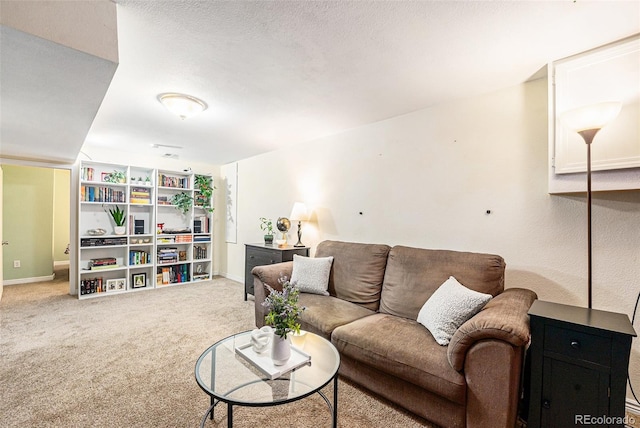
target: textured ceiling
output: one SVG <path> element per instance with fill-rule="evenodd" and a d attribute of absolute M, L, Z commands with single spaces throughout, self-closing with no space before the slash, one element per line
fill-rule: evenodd
<path fill-rule="evenodd" d="M 307 141 L 458 98 L 471 96 L 524 82 L 552 60 L 563 58 L 640 32 L 640 2 L 636 1 L 457 1 L 339 1 L 335 2 L 293 1 L 155 1 L 117 0 L 119 53 L 119 66 L 85 141 L 85 148 L 107 148 L 152 156 L 173 153 L 186 160 L 223 164 L 299 142 Z M 208 102 L 209 109 L 200 115 L 183 121 L 167 112 L 155 99 L 159 93 L 176 91 L 196 96 Z M 151 148 L 151 144 L 179 146 L 183 149 Z"/>

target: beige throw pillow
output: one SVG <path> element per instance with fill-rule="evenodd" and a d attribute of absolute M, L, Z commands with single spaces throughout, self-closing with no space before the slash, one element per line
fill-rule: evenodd
<path fill-rule="evenodd" d="M 472 290 L 459 283 L 454 277 L 450 276 L 434 293 L 425 303 L 418 314 L 417 321 L 429 330 L 439 345 L 448 345 L 455 331 L 465 322 L 481 310 L 490 300 L 493 296 Z"/>
<path fill-rule="evenodd" d="M 291 280 L 299 289 L 302 292 L 324 295 L 329 296 L 328 289 L 329 277 L 333 260 L 333 256 L 326 257 L 312 258 L 297 255 L 293 255 L 293 267 Z"/>

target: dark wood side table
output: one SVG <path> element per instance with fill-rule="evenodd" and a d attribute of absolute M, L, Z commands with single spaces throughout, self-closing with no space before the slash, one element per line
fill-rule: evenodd
<path fill-rule="evenodd" d="M 244 299 L 246 302 L 248 294 L 254 295 L 254 283 L 251 271 L 253 267 L 258 266 L 279 263 L 293 260 L 294 254 L 305 256 L 309 256 L 309 247 L 295 247 L 291 245 L 284 247 L 279 247 L 276 245 L 267 245 L 259 243 L 257 244 L 245 244 L 245 278 Z"/>
<path fill-rule="evenodd" d="M 627 315 L 536 300 L 529 310 L 532 339 L 530 350 L 531 361 L 529 411 L 527 427 L 564 427 L 586 425 L 587 418 L 605 418 L 605 424 L 596 426 L 623 426 L 622 421 L 625 414 L 626 384 L 631 342 L 636 333 Z"/>

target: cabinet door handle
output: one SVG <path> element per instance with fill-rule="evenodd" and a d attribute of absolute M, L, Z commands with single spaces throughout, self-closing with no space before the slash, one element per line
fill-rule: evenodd
<path fill-rule="evenodd" d="M 572 340 L 570 344 L 572 348 L 576 349 L 576 350 L 580 349 L 580 342 L 575 340 Z"/>
<path fill-rule="evenodd" d="M 548 409 L 550 408 L 550 400 L 546 399 L 544 399 L 542 403 L 543 408 Z"/>
<path fill-rule="evenodd" d="M 274 260 L 270 260 L 270 264 L 274 264 L 276 262 Z"/>

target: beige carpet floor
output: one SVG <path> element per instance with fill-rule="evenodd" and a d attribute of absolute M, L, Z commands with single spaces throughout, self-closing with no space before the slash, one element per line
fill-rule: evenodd
<path fill-rule="evenodd" d="M 198 427 L 210 399 L 198 386 L 194 377 L 194 366 L 199 355 L 211 344 L 231 334 L 253 328 L 253 300 L 244 301 L 241 284 L 222 278 L 189 285 L 81 300 L 68 295 L 68 283 L 63 271 L 54 282 L 6 286 L 0 306 L 0 427 Z M 339 427 L 430 427 L 427 423 L 347 382 L 339 381 Z M 314 395 L 300 401 L 277 407 L 259 408 L 235 408 L 234 425 L 238 427 L 330 427 L 331 421 L 329 411 L 321 397 Z M 213 422 L 207 421 L 206 427 L 226 427 L 226 408 L 220 407 Z M 329 385 L 324 391 L 330 398 L 332 391 Z"/>

